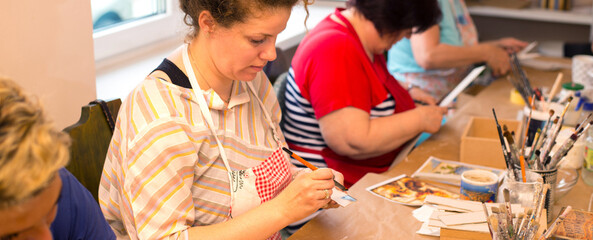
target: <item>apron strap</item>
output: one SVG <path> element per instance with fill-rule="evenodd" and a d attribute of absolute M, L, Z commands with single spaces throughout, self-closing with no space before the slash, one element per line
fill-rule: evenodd
<path fill-rule="evenodd" d="M 224 150 L 223 146 L 220 141 L 215 130 L 215 126 L 213 122 L 212 117 L 208 108 L 208 105 L 205 100 L 203 96 L 203 92 L 198 83 L 189 58 L 188 53 L 188 44 L 186 44 L 183 51 L 183 60 L 184 66 L 188 75 L 193 91 L 194 97 L 197 101 L 201 112 L 203 116 L 207 123 L 208 127 L 216 141 L 220 152 L 221 157 L 227 169 L 227 171 L 231 171 L 230 165 L 229 165 L 226 154 Z M 229 175 L 229 180 L 232 181 L 232 180 Z"/>
<path fill-rule="evenodd" d="M 265 106 L 261 100 L 257 95 L 254 87 L 253 86 L 252 82 L 247 82 L 247 84 L 249 88 L 252 92 L 260 106 L 264 115 L 265 119 L 270 126 L 272 130 L 272 134 L 274 139 L 279 147 L 281 147 L 282 143 L 279 137 L 279 134 L 277 130 L 276 126 L 272 120 L 270 115 L 266 109 Z"/>

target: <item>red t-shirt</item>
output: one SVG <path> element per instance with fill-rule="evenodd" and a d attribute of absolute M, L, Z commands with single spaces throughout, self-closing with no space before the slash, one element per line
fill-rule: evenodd
<path fill-rule="evenodd" d="M 389 73 L 386 67 L 384 55 L 374 55 L 374 62 L 370 61 L 356 33 L 348 21 L 340 13 L 341 9 L 336 9 L 335 14 L 346 23 L 347 27 L 340 24 L 327 17 L 308 33 L 299 46 L 292 61 L 292 69 L 294 73 L 294 80 L 300 91 L 301 96 L 309 101 L 314 110 L 315 116 L 318 119 L 334 111 L 347 107 L 355 107 L 370 113 L 371 109 L 385 101 L 390 92 L 396 102 L 395 113 L 405 111 L 414 108 L 414 102 L 410 96 Z M 380 156 L 363 160 L 354 160 L 337 154 L 326 147 L 321 153 L 328 166 L 343 173 L 347 183 L 353 184 L 368 172 L 383 172 L 387 170 L 397 155 L 398 149 Z M 313 153 L 316 151 L 307 151 Z"/>

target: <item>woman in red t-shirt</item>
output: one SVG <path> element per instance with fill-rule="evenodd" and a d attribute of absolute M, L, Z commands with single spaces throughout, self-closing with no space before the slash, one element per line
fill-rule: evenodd
<path fill-rule="evenodd" d="M 299 155 L 320 167 L 329 167 L 344 173 L 346 185 L 351 185 L 368 172 L 382 172 L 388 169 L 403 144 L 422 132 L 434 133 L 439 130 L 445 109 L 437 106 L 434 98 L 417 88 L 402 85 L 388 73 L 383 53 L 397 41 L 414 33 L 420 32 L 437 23 L 441 15 L 436 0 L 349 0 L 347 9 L 338 9 L 310 31 L 301 43 L 294 56 L 287 80 L 286 107 L 283 128 L 289 146 Z M 413 100 L 423 101 L 426 105 L 416 107 Z"/>

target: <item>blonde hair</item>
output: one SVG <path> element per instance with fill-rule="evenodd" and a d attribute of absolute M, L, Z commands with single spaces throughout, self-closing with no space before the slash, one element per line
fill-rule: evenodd
<path fill-rule="evenodd" d="M 8 79 L 0 77 L 0 208 L 12 206 L 23 202 L 39 193 L 51 182 L 59 169 L 65 166 L 69 160 L 69 149 L 70 141 L 68 135 L 56 129 L 45 115 L 39 102 L 25 94 L 17 84 Z"/>

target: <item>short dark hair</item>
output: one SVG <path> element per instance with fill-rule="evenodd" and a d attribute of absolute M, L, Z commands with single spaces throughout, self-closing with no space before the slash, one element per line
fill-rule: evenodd
<path fill-rule="evenodd" d="M 416 28 L 416 32 L 422 32 L 439 22 L 441 17 L 441 11 L 436 0 L 348 0 L 347 4 L 348 8 L 353 7 L 367 19 L 373 23 L 380 35 L 395 33 L 405 29 Z"/>

